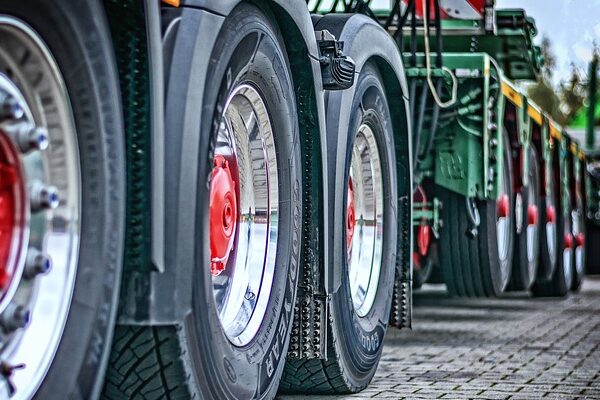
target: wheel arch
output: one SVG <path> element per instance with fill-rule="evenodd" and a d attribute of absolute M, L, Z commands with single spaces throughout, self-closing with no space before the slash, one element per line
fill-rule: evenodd
<path fill-rule="evenodd" d="M 236 0 L 213 1 L 207 0 L 182 1 L 180 8 L 164 7 L 162 17 L 165 28 L 163 35 L 163 51 L 165 70 L 165 119 L 164 140 L 165 163 L 164 168 L 165 200 L 165 271 L 137 271 L 128 280 L 121 297 L 119 323 L 140 325 L 176 323 L 183 320 L 191 311 L 193 260 L 183 258 L 182 254 L 193 254 L 194 219 L 177 210 L 188 210 L 195 213 L 196 185 L 198 174 L 200 147 L 201 115 L 210 55 L 214 50 L 220 30 L 228 15 L 235 7 L 244 2 L 256 5 L 269 16 L 283 37 L 292 72 L 299 114 L 301 138 L 311 137 L 320 141 L 315 151 L 322 162 L 318 167 L 321 177 L 321 186 L 313 191 L 317 195 L 324 193 L 326 178 L 324 102 L 317 45 L 310 16 L 303 0 L 248 1 Z M 323 195 L 318 209 L 324 216 L 327 212 L 327 204 Z M 322 229 L 317 229 L 325 245 L 329 235 Z"/>
<path fill-rule="evenodd" d="M 408 283 L 401 299 L 405 312 L 401 317 L 404 323 L 394 325 L 409 325 L 410 301 L 410 282 L 412 278 L 411 258 L 412 238 L 412 174 L 411 170 L 412 160 L 411 126 L 408 116 L 408 92 L 402 59 L 396 44 L 387 32 L 371 19 L 359 14 L 329 14 L 315 21 L 315 31 L 326 29 L 344 43 L 344 54 L 352 58 L 356 64 L 357 75 L 366 63 L 372 62 L 376 65 L 383 77 L 384 88 L 388 101 L 393 122 L 398 170 L 398 196 L 401 201 L 399 205 L 399 223 L 407 229 L 402 229 L 399 243 L 400 261 L 397 265 L 397 275 L 403 283 Z M 347 90 L 328 92 L 326 99 L 326 118 L 329 126 L 338 126 L 338 132 L 347 131 L 350 118 L 350 110 L 356 87 Z M 342 279 L 339 269 L 325 271 L 329 276 L 329 294 L 338 290 Z M 328 131 L 328 148 L 346 147 L 347 135 L 335 135 Z M 341 265 L 341 261 L 333 259 L 333 247 L 342 243 L 341 231 L 335 229 L 332 233 L 334 238 L 330 251 L 331 266 Z M 334 210 L 328 217 L 330 226 L 339 226 L 343 220 L 343 210 Z M 328 159 L 330 169 L 344 168 L 345 159 Z M 342 182 L 329 182 L 329 197 L 341 189 Z"/>

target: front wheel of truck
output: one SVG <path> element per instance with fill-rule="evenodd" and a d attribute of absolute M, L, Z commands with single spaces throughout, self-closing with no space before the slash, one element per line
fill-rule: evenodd
<path fill-rule="evenodd" d="M 498 296 L 506 290 L 510 277 L 513 253 L 514 231 L 514 223 L 512 169 L 508 138 L 505 134 L 501 178 L 498 184 L 498 197 L 494 200 L 473 200 L 446 189 L 439 188 L 439 197 L 443 205 L 441 214 L 444 225 L 441 231 L 439 262 L 444 279 L 450 294 L 456 296 L 482 297 L 487 296 Z M 476 232 L 472 230 L 478 218 L 479 224 Z"/>
<path fill-rule="evenodd" d="M 208 77 L 201 110 L 193 110 L 192 115 L 200 119 L 197 188 L 189 202 L 191 209 L 178 209 L 193 226 L 192 236 L 184 239 L 194 244 L 176 248 L 178 256 L 193 263 L 193 272 L 188 278 L 193 292 L 188 316 L 172 325 L 152 326 L 122 325 L 116 332 L 103 399 L 176 399 L 272 399 L 275 395 L 283 369 L 292 327 L 302 232 L 302 175 L 300 157 L 298 117 L 290 69 L 283 41 L 271 18 L 255 6 L 242 2 L 225 20 L 208 61 Z"/>
<path fill-rule="evenodd" d="M 97 398 L 102 383 L 113 329 L 121 272 L 124 232 L 125 179 L 123 131 L 117 73 L 109 32 L 103 11 L 97 2 L 62 0 L 52 1 L 33 0 L 24 2 L 1 2 L 0 7 L 0 320 L 1 361 L 0 398 L 8 393 L 12 399 L 46 399 Z"/>

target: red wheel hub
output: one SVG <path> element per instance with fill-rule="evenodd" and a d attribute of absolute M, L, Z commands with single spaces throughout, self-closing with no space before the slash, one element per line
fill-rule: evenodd
<path fill-rule="evenodd" d="M 546 209 L 546 223 L 554 223 L 556 220 L 556 211 L 554 206 L 547 206 Z"/>
<path fill-rule="evenodd" d="M 346 230 L 347 248 L 348 252 L 350 251 L 355 228 L 356 220 L 354 196 L 353 183 L 352 179 L 353 178 L 349 177 L 348 185 L 347 198 L 346 221 Z"/>
<path fill-rule="evenodd" d="M 19 249 L 23 242 L 25 215 L 24 217 L 25 187 L 18 153 L 12 142 L 4 133 L 0 131 L 0 293 L 4 293 L 10 284 L 12 280 L 19 261 Z"/>
<path fill-rule="evenodd" d="M 419 226 L 418 231 L 417 240 L 418 248 L 420 255 L 424 257 L 427 255 L 430 244 L 431 238 L 431 229 L 429 225 L 425 222 Z"/>
<path fill-rule="evenodd" d="M 528 225 L 536 225 L 538 222 L 538 208 L 536 205 L 530 204 L 528 207 L 527 211 Z"/>
<path fill-rule="evenodd" d="M 211 181 L 210 196 L 210 215 L 209 219 L 210 229 L 211 271 L 212 275 L 216 276 L 225 270 L 229 256 L 234 244 L 237 221 L 237 206 L 236 189 L 229 163 L 222 155 L 215 155 Z"/>
<path fill-rule="evenodd" d="M 573 235 L 570 233 L 566 233 L 564 236 L 564 245 L 565 249 L 568 249 L 573 248 L 573 243 L 574 243 L 573 239 Z"/>
<path fill-rule="evenodd" d="M 507 194 L 503 194 L 498 198 L 497 203 L 497 214 L 498 218 L 504 218 L 508 217 L 509 211 L 509 199 Z"/>
<path fill-rule="evenodd" d="M 576 247 L 583 247 L 585 243 L 585 235 L 581 232 L 577 234 L 575 239 L 576 241 Z"/>

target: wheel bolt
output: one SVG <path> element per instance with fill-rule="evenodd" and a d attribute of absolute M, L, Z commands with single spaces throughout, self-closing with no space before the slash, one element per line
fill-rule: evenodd
<path fill-rule="evenodd" d="M 0 120 L 18 120 L 24 116 L 24 111 L 17 100 L 13 97 L 9 97 L 4 99 L 4 100 L 0 106 Z"/>
<path fill-rule="evenodd" d="M 30 197 L 31 211 L 36 212 L 43 210 L 53 209 L 57 208 L 60 202 L 60 199 L 57 188 L 53 186 L 48 186 L 38 182 L 31 185 L 29 193 Z"/>
<path fill-rule="evenodd" d="M 48 146 L 48 133 L 45 128 L 39 127 L 27 122 L 19 122 L 19 123 L 8 125 L 5 129 L 6 133 L 12 138 L 21 152 L 26 153 L 35 150 L 45 150 Z"/>
<path fill-rule="evenodd" d="M 31 279 L 40 274 L 45 274 L 50 270 L 52 266 L 52 262 L 49 256 L 45 255 L 36 248 L 30 247 L 28 250 L 25 267 L 23 274 L 25 279 Z"/>
<path fill-rule="evenodd" d="M 0 316 L 0 325 L 4 331 L 8 333 L 24 327 L 29 323 L 31 315 L 29 310 L 23 306 L 11 302 Z"/>

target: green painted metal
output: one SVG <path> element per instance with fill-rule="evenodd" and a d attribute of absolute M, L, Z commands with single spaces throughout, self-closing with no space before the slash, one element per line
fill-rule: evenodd
<path fill-rule="evenodd" d="M 595 56 L 590 64 L 588 89 L 589 93 L 589 102 L 587 110 L 586 143 L 586 147 L 592 149 L 595 143 L 595 134 L 594 130 L 595 126 L 595 115 L 597 104 L 597 92 L 596 94 L 597 86 L 597 80 L 598 60 Z"/>
<path fill-rule="evenodd" d="M 434 146 L 415 173 L 415 180 L 418 184 L 427 177 L 433 177 L 436 184 L 468 197 L 495 198 L 502 170 L 498 161 L 502 159 L 503 145 L 502 134 L 503 130 L 504 98 L 500 90 L 500 81 L 501 73 L 492 63 L 489 55 L 482 53 L 444 54 L 443 65 L 455 72 L 458 80 L 458 102 L 450 108 L 441 111 L 438 128 L 435 133 Z M 425 83 L 426 70 L 424 66 L 424 54 L 416 54 L 417 67 L 406 69 L 410 87 L 411 80 L 416 80 L 420 89 Z M 434 69 L 431 76 L 443 78 L 443 93 L 450 93 L 451 79 L 440 69 Z M 424 128 L 421 134 L 421 142 L 427 142 L 433 133 Z M 411 100 L 419 103 L 419 98 Z"/>
<path fill-rule="evenodd" d="M 441 21 L 441 26 L 443 33 L 443 46 L 444 58 L 449 53 L 486 53 L 495 60 L 502 69 L 504 75 L 510 79 L 517 80 L 523 79 L 530 80 L 536 79 L 543 63 L 543 57 L 539 47 L 534 45 L 533 40 L 537 33 L 534 19 L 527 16 L 524 10 L 512 9 L 496 11 L 498 29 L 496 34 L 485 33 L 482 20 L 464 20 L 450 19 Z M 417 42 L 417 51 L 424 52 L 423 33 L 421 29 L 419 38 Z M 405 27 L 404 48 L 409 47 L 410 35 L 410 29 Z M 437 51 L 436 42 L 431 42 L 431 52 Z"/>

